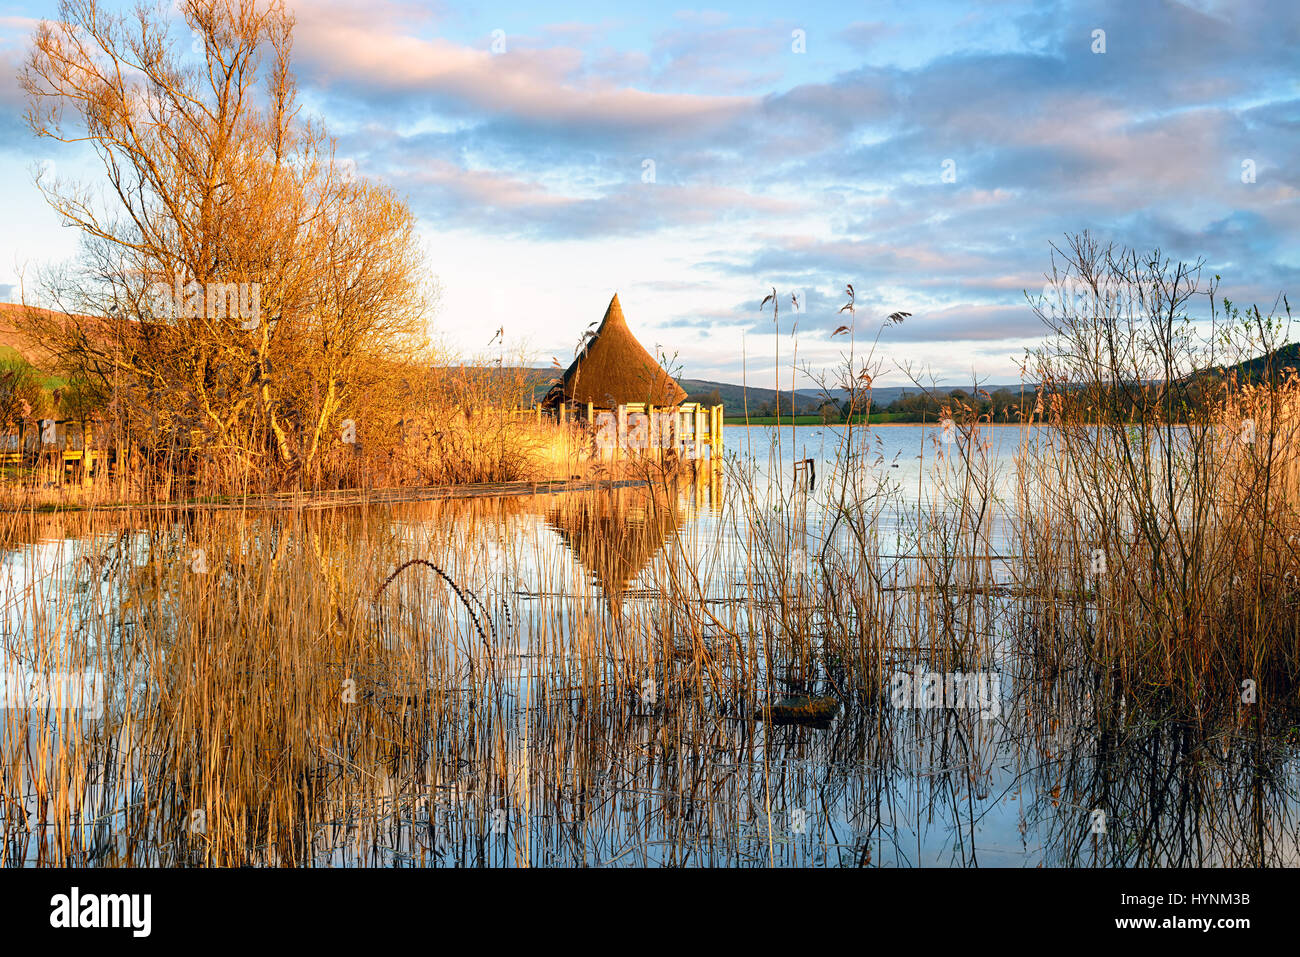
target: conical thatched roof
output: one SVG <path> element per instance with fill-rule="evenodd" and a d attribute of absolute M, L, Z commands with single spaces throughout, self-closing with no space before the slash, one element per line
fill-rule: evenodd
<path fill-rule="evenodd" d="M 564 374 L 559 385 L 547 399 L 553 403 L 560 401 L 589 402 L 600 408 L 610 408 L 629 403 L 647 403 L 659 406 L 674 406 L 685 400 L 686 393 L 635 338 L 627 325 L 616 293 L 612 298 L 599 328 Z"/>

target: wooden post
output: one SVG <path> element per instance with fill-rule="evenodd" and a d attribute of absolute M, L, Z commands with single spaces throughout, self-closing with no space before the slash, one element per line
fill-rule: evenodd
<path fill-rule="evenodd" d="M 589 401 L 586 403 L 587 415 L 587 420 L 589 425 L 594 425 L 594 407 L 593 402 Z"/>
<path fill-rule="evenodd" d="M 114 432 L 116 451 L 114 465 L 118 481 L 118 494 L 119 500 L 124 499 L 126 492 L 126 472 L 129 443 L 129 436 L 124 432 L 119 419 L 116 423 Z"/>
<path fill-rule="evenodd" d="M 92 484 L 91 474 L 94 458 L 92 450 L 93 444 L 93 430 L 89 424 L 83 424 L 82 456 L 82 484 L 87 486 Z"/>
<path fill-rule="evenodd" d="M 627 439 L 627 411 L 625 405 L 619 405 L 617 409 L 618 429 L 618 448 L 621 449 L 625 447 Z"/>

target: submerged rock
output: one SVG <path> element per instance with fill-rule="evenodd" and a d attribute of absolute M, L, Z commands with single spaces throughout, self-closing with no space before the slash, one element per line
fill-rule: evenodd
<path fill-rule="evenodd" d="M 833 696 L 818 697 L 803 695 L 788 695 L 774 699 L 770 705 L 764 704 L 762 711 L 763 719 L 775 723 L 828 724 L 838 713 L 840 706 L 839 700 Z"/>

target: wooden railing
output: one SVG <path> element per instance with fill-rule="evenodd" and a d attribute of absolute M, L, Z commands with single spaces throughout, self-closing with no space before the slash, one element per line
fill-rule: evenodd
<path fill-rule="evenodd" d="M 659 407 L 645 403 L 627 403 L 612 409 L 600 409 L 591 404 L 568 403 L 547 409 L 539 404 L 530 408 L 515 410 L 514 415 L 533 417 L 538 424 L 548 420 L 562 426 L 573 423 L 584 423 L 595 430 L 598 448 L 607 457 L 625 454 L 674 452 L 687 458 L 721 461 L 724 444 L 724 408 L 721 404 L 710 407 L 693 402 L 669 407 Z"/>
<path fill-rule="evenodd" d="M 9 465 L 35 461 L 47 461 L 54 456 L 61 458 L 64 464 L 78 463 L 83 466 L 83 474 L 88 475 L 99 461 L 106 460 L 109 452 L 108 446 L 96 443 L 93 423 L 83 423 L 78 420 L 39 420 L 17 432 L 0 433 L 0 464 Z"/>

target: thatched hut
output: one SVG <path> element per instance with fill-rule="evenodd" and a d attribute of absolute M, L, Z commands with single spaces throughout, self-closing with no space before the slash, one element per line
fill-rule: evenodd
<path fill-rule="evenodd" d="M 606 310 L 602 323 L 546 398 L 546 404 L 552 406 L 564 403 L 590 404 L 599 409 L 614 409 L 620 406 L 640 403 L 662 407 L 677 406 L 686 399 L 685 391 L 637 340 L 628 327 L 616 293 Z"/>

